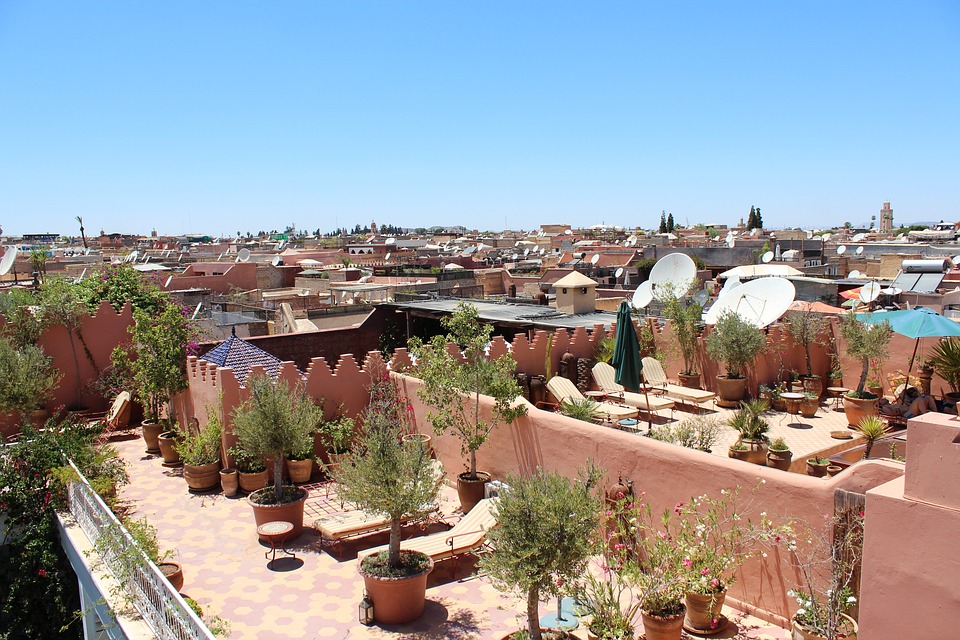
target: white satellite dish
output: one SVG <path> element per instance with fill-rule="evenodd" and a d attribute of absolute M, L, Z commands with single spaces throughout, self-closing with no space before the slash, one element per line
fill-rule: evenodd
<path fill-rule="evenodd" d="M 621 266 L 616 270 L 615 274 L 615 278 L 619 279 L 623 274 L 624 270 Z"/>
<path fill-rule="evenodd" d="M 844 245 L 839 245 L 836 250 L 836 255 L 841 255 L 845 253 L 846 251 L 846 246 Z"/>
<path fill-rule="evenodd" d="M 530 252 L 530 250 L 529 248 L 525 248 L 523 254 L 524 256 L 528 256 Z"/>
<path fill-rule="evenodd" d="M 733 291 L 717 300 L 706 315 L 704 323 L 714 325 L 723 313 L 734 312 L 749 323 L 759 328 L 763 328 L 779 319 L 795 299 L 796 291 L 792 282 L 784 278 L 768 277 L 750 281 L 739 286 Z"/>
<path fill-rule="evenodd" d="M 654 288 L 666 285 L 672 287 L 676 293 L 685 292 L 696 277 L 696 265 L 690 257 L 681 253 L 671 253 L 658 260 L 651 270 L 649 280 Z"/>
<path fill-rule="evenodd" d="M 647 307 L 653 300 L 652 283 L 649 279 L 638 286 L 632 297 L 632 306 L 636 309 L 642 309 Z"/>
<path fill-rule="evenodd" d="M 272 259 L 271 264 L 276 267 L 282 265 L 283 261 L 283 260 L 282 256 L 278 255 L 277 255 Z"/>
<path fill-rule="evenodd" d="M 123 262 L 125 263 L 129 263 L 133 262 L 137 259 L 138 255 L 138 251 L 134 250 L 124 258 Z"/>
<path fill-rule="evenodd" d="M 600 258 L 600 254 L 594 254 L 591 258 L 590 260 L 591 264 L 595 265 L 599 262 Z"/>
<path fill-rule="evenodd" d="M 960 255 L 955 255 L 951 260 L 954 266 L 960 266 Z"/>
<path fill-rule="evenodd" d="M 512 255 L 512 259 L 515 261 L 519 258 L 519 254 L 515 253 Z"/>
<path fill-rule="evenodd" d="M 755 237 L 758 233 L 759 229 L 755 228 L 750 231 L 750 235 L 751 237 Z"/>
<path fill-rule="evenodd" d="M 391 252 L 388 252 L 385 256 L 385 261 L 389 261 L 391 257 Z"/>
<path fill-rule="evenodd" d="M 217 261 L 219 262 L 223 258 L 224 254 L 225 253 L 222 253 L 218 256 Z"/>
<path fill-rule="evenodd" d="M 87 270 L 85 267 L 77 280 L 78 282 L 83 280 L 86 276 Z M 2 270 L 2 267 L 0 267 L 0 270 Z"/>
<path fill-rule="evenodd" d="M 731 235 L 726 237 L 726 244 L 727 244 L 729 248 L 734 248 L 736 243 L 736 240 L 734 236 Z"/>
<path fill-rule="evenodd" d="M 869 303 L 877 299 L 880 293 L 880 285 L 876 282 L 870 282 L 862 287 L 859 294 L 860 300 L 865 303 Z"/>
<path fill-rule="evenodd" d="M 196 320 L 201 309 L 203 305 L 202 301 L 198 303 L 193 314 L 192 315 L 191 320 Z"/>
<path fill-rule="evenodd" d="M 764 264 L 769 263 L 773 260 L 775 254 L 771 251 L 767 251 L 761 256 L 761 260 Z"/>
<path fill-rule="evenodd" d="M 860 271 L 858 270 L 853 270 L 847 275 L 848 279 L 859 279 L 862 275 Z"/>
<path fill-rule="evenodd" d="M 387 245 L 391 245 L 395 244 L 396 240 L 396 239 L 392 237 L 388 237 L 385 241 L 386 246 Z"/>
<path fill-rule="evenodd" d="M 826 233 L 821 236 L 823 241 L 826 242 L 830 240 L 832 236 L 832 234 L 828 233 Z"/>
<path fill-rule="evenodd" d="M 0 276 L 5 275 L 11 270 L 15 261 L 18 251 L 17 246 L 9 246 L 0 261 Z"/>
<path fill-rule="evenodd" d="M 862 255 L 864 251 L 864 247 L 863 246 L 859 246 L 855 251 L 855 254 L 858 255 Z"/>
<path fill-rule="evenodd" d="M 693 297 L 694 301 L 702 308 L 706 305 L 706 303 L 709 299 L 709 292 L 705 289 L 700 289 Z"/>
<path fill-rule="evenodd" d="M 571 229 L 567 229 L 564 231 L 565 235 L 572 235 L 572 233 L 573 233 Z"/>
<path fill-rule="evenodd" d="M 898 295 L 903 292 L 900 288 L 894 287 L 887 288 L 881 289 L 880 293 L 889 296 L 894 296 Z"/>
<path fill-rule="evenodd" d="M 867 234 L 865 233 L 859 233 L 854 235 L 851 239 L 854 242 L 861 242 L 866 238 Z"/>
<path fill-rule="evenodd" d="M 246 248 L 242 248 L 238 253 L 237 262 L 246 262 L 250 260 L 251 254 L 250 250 Z"/>
<path fill-rule="evenodd" d="M 729 293 L 735 288 L 740 286 L 742 284 L 738 276 L 732 276 L 727 278 L 722 288 L 718 293 L 718 299 L 723 296 Z"/>

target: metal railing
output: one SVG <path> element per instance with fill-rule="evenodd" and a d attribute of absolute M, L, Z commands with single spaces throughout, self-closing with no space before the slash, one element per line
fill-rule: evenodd
<path fill-rule="evenodd" d="M 121 566 L 119 546 L 135 545 L 134 540 L 113 513 L 91 487 L 74 464 L 69 462 L 79 479 L 70 483 L 68 490 L 69 511 L 74 516 L 83 532 L 94 545 L 105 536 L 114 535 L 110 532 L 121 532 L 117 540 L 112 542 L 101 557 L 105 565 L 121 584 L 123 591 L 132 595 L 133 605 L 157 636 L 163 640 L 214 640 L 214 635 L 160 572 L 156 565 L 143 555 L 142 562 L 136 562 L 133 567 Z"/>

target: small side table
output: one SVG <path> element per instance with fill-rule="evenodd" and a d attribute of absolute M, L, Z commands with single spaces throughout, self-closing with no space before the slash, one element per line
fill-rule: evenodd
<path fill-rule="evenodd" d="M 586 391 L 583 395 L 587 398 L 596 402 L 601 402 L 607 397 L 607 393 L 603 391 Z"/>
<path fill-rule="evenodd" d="M 259 526 L 257 530 L 258 536 L 269 543 L 271 547 L 271 551 L 265 552 L 265 559 L 272 554 L 269 564 L 275 561 L 278 545 L 281 552 L 296 559 L 295 553 L 288 551 L 285 547 L 286 539 L 293 530 L 293 526 L 291 523 L 282 521 L 272 521 Z"/>
<path fill-rule="evenodd" d="M 834 411 L 840 411 L 840 402 L 842 397 L 850 391 L 849 389 L 842 387 L 828 387 L 827 390 L 828 394 L 835 400 L 835 404 Z"/>
<path fill-rule="evenodd" d="M 785 392 L 780 394 L 781 399 L 785 401 L 786 405 L 787 413 L 795 415 L 799 413 L 799 402 L 805 398 L 805 393 Z"/>

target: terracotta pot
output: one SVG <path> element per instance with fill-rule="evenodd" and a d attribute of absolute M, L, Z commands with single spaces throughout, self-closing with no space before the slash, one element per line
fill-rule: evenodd
<path fill-rule="evenodd" d="M 179 592 L 183 588 L 184 580 L 182 566 L 178 563 L 170 561 L 165 561 L 157 565 L 159 569 L 166 579 L 170 582 L 174 589 Z"/>
<path fill-rule="evenodd" d="M 827 472 L 830 477 L 832 477 L 842 472 L 844 468 L 838 465 L 832 464 L 827 467 Z"/>
<path fill-rule="evenodd" d="M 159 435 L 158 440 L 159 449 L 163 458 L 163 466 L 172 467 L 182 466 L 180 455 L 175 448 L 176 440 L 176 434 L 172 431 L 165 431 Z"/>
<path fill-rule="evenodd" d="M 689 374 L 679 373 L 678 378 L 681 386 L 693 389 L 701 389 L 701 379 L 700 374 Z"/>
<path fill-rule="evenodd" d="M 681 637 L 685 615 L 686 614 L 682 613 L 672 617 L 664 618 L 648 615 L 645 611 L 641 611 L 644 635 L 647 640 L 679 640 Z"/>
<path fill-rule="evenodd" d="M 239 482 L 237 469 L 229 468 L 220 470 L 220 481 L 223 492 L 226 497 L 231 497 L 235 496 L 238 490 Z"/>
<path fill-rule="evenodd" d="M 808 418 L 814 418 L 819 408 L 819 397 L 815 398 L 809 398 L 799 401 L 799 409 L 802 416 Z"/>
<path fill-rule="evenodd" d="M 304 505 L 310 493 L 305 489 L 298 489 L 302 494 L 300 498 L 292 502 L 273 505 L 263 505 L 255 503 L 252 499 L 262 491 L 273 491 L 272 486 L 260 490 L 248 497 L 248 502 L 252 507 L 257 527 L 270 522 L 277 521 L 290 522 L 294 528 L 287 539 L 291 540 L 302 534 L 303 526 Z"/>
<path fill-rule="evenodd" d="M 883 395 L 883 387 L 880 385 L 868 385 L 866 388 L 869 392 L 879 397 Z"/>
<path fill-rule="evenodd" d="M 401 438 L 405 441 L 418 441 L 423 444 L 425 451 L 428 456 L 433 456 L 432 444 L 432 439 L 430 435 L 420 433 L 404 434 Z"/>
<path fill-rule="evenodd" d="M 366 591 L 374 605 L 374 619 L 381 624 L 405 624 L 418 619 L 423 613 L 425 606 L 425 597 L 427 577 L 433 568 L 433 560 L 430 559 L 427 569 L 416 575 L 399 578 L 383 578 L 368 574 L 358 567 L 358 571 L 363 578 Z"/>
<path fill-rule="evenodd" d="M 747 384 L 746 378 L 730 378 L 726 376 L 716 376 L 719 398 L 718 403 L 722 406 L 728 408 L 738 407 L 741 401 L 746 398 Z"/>
<path fill-rule="evenodd" d="M 184 464 L 183 476 L 187 483 L 190 491 L 197 492 L 207 491 L 215 488 L 219 483 L 219 479 L 220 462 L 215 462 L 210 464 L 200 465 L 190 465 Z"/>
<path fill-rule="evenodd" d="M 477 472 L 477 479 L 469 479 L 469 472 L 465 472 L 458 475 L 457 480 L 457 489 L 462 511 L 465 514 L 471 510 L 478 502 L 484 498 L 484 493 L 485 483 L 489 481 L 491 477 L 490 474 L 483 472 Z"/>
<path fill-rule="evenodd" d="M 828 387 L 843 387 L 843 379 L 842 375 L 834 378 L 833 376 L 828 377 Z"/>
<path fill-rule="evenodd" d="M 807 474 L 814 477 L 824 477 L 827 473 L 828 463 L 820 464 L 814 464 L 811 460 L 807 459 L 806 464 Z"/>
<path fill-rule="evenodd" d="M 960 404 L 960 392 L 955 392 L 951 391 L 944 394 L 944 399 L 948 402 L 955 404 Z"/>
<path fill-rule="evenodd" d="M 788 414 L 795 415 L 799 413 L 800 404 L 800 400 L 789 399 L 784 400 L 785 404 L 785 409 Z"/>
<path fill-rule="evenodd" d="M 929 369 L 921 368 L 918 372 L 919 386 L 921 395 L 930 395 L 931 384 L 934 371 L 933 369 Z"/>
<path fill-rule="evenodd" d="M 725 625 L 725 621 L 722 617 L 721 612 L 726 596 L 725 588 L 721 593 L 712 596 L 698 593 L 686 593 L 685 598 L 686 610 L 684 624 L 686 629 L 695 633 L 700 632 L 705 632 L 709 634 L 719 632 Z"/>
<path fill-rule="evenodd" d="M 775 451 L 767 449 L 766 463 L 768 467 L 779 469 L 784 471 L 788 471 L 792 462 L 792 452 L 788 450 L 784 451 Z"/>
<path fill-rule="evenodd" d="M 744 452 L 746 457 L 742 458 L 751 463 L 763 466 L 766 465 L 766 458 L 768 449 L 768 445 L 765 441 L 745 440 L 740 441 L 749 448 Z"/>
<path fill-rule="evenodd" d="M 849 425 L 856 427 L 863 418 L 869 416 L 878 415 L 878 399 L 863 399 L 851 398 L 848 394 L 844 398 L 844 411 Z"/>
<path fill-rule="evenodd" d="M 291 483 L 299 484 L 306 483 L 310 481 L 312 475 L 313 461 L 311 458 L 304 460 L 287 460 L 287 468 Z"/>
<path fill-rule="evenodd" d="M 240 488 L 244 491 L 249 493 L 261 489 L 265 487 L 269 478 L 268 472 L 265 468 L 262 472 L 250 473 L 238 472 L 238 480 Z"/>
<path fill-rule="evenodd" d="M 782 412 L 787 410 L 786 402 L 782 399 L 776 399 L 772 401 L 772 406 L 775 411 L 780 411 Z"/>
<path fill-rule="evenodd" d="M 827 640 L 823 636 L 807 631 L 794 620 L 792 622 L 792 640 Z M 844 640 L 857 640 L 858 626 L 857 622 L 847 615 L 843 613 L 839 614 L 849 628 L 846 636 L 843 636 Z"/>
<path fill-rule="evenodd" d="M 802 376 L 803 390 L 806 392 L 813 393 L 819 398 L 823 395 L 823 379 L 818 375 Z"/>
<path fill-rule="evenodd" d="M 749 449 L 735 449 L 731 447 L 728 450 L 728 457 L 739 460 L 747 461 L 748 457 L 750 453 Z"/>
<path fill-rule="evenodd" d="M 143 438 L 146 444 L 146 453 L 156 454 L 160 453 L 159 440 L 159 435 L 165 430 L 165 426 L 159 423 L 147 422 L 141 424 Z"/>

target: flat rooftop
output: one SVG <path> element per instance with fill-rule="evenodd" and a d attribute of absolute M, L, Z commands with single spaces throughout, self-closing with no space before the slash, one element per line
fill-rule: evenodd
<path fill-rule="evenodd" d="M 469 300 L 471 304 L 476 307 L 481 320 L 502 325 L 506 324 L 521 327 L 533 327 L 547 329 L 554 328 L 575 329 L 579 327 L 590 329 L 599 324 L 608 330 L 616 320 L 616 313 L 601 311 L 579 314 L 570 314 L 558 312 L 554 307 L 538 305 L 530 305 Z M 432 300 L 395 302 L 386 305 L 411 313 L 433 317 L 452 313 L 454 309 L 462 300 L 454 298 L 440 298 Z"/>

